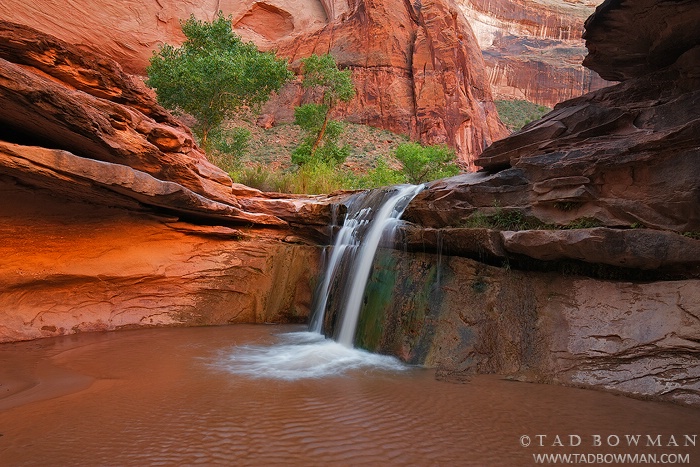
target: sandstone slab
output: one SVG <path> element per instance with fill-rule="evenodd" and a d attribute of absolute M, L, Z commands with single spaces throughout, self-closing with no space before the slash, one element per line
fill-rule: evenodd
<path fill-rule="evenodd" d="M 485 265 L 481 262 L 457 257 L 396 251 L 380 251 L 380 261 L 368 287 L 389 287 L 379 297 L 369 298 L 359 320 L 366 334 L 361 342 L 367 348 L 397 355 L 409 362 L 436 367 L 439 377 L 451 381 L 464 381 L 471 374 L 493 373 L 524 381 L 560 384 L 613 391 L 628 395 L 700 406 L 700 285 L 697 279 L 640 283 L 600 280 L 551 273 L 523 272 Z"/>
<path fill-rule="evenodd" d="M 23 340 L 91 331 L 101 331 L 140 327 L 211 325 L 237 323 L 298 322 L 307 320 L 320 256 L 318 247 L 285 243 L 282 233 L 272 230 L 263 235 L 250 232 L 250 228 L 207 227 L 178 222 L 176 218 L 152 215 L 135 210 L 67 199 L 50 190 L 16 184 L 3 175 L 0 179 L 0 254 L 3 258 L 0 274 L 0 342 Z"/>

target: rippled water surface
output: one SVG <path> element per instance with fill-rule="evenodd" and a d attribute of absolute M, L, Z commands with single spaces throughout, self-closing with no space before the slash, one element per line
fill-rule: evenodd
<path fill-rule="evenodd" d="M 227 327 L 145 330 L 75 336 L 34 342 L 0 345 L 0 465 L 534 465 L 533 454 L 581 453 L 585 454 L 638 453 L 689 455 L 692 465 L 700 461 L 700 452 L 683 435 L 700 434 L 700 411 L 686 407 L 635 400 L 594 391 L 505 381 L 495 376 L 479 376 L 462 385 L 436 381 L 431 370 L 408 367 L 393 359 L 352 350 L 289 326 L 233 326 Z M 662 446 L 627 446 L 625 435 L 661 436 Z M 602 435 L 603 446 L 596 446 L 594 435 Z M 672 435 L 679 446 L 668 445 Z"/>

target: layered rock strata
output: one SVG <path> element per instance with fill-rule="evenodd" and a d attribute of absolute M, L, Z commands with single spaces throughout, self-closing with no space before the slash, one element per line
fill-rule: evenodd
<path fill-rule="evenodd" d="M 350 121 L 379 127 L 410 136 L 426 144 L 447 144 L 455 148 L 466 169 L 473 170 L 472 159 L 489 144 L 507 133 L 497 116 L 484 71 L 482 56 L 470 27 L 465 18 L 451 1 L 425 1 L 413 4 L 396 0 L 381 2 L 362 0 L 356 3 L 350 12 L 315 33 L 300 36 L 279 48 L 278 53 L 289 58 L 293 64 L 312 54 L 333 54 L 341 68 L 351 69 L 358 96 L 351 102 L 338 110 L 339 115 Z M 273 115 L 276 121 L 291 121 L 293 107 L 313 97 L 306 95 L 298 84 L 292 84 L 267 106 L 265 111 Z"/>
<path fill-rule="evenodd" d="M 210 163 L 194 143 L 190 131 L 158 105 L 142 84 L 122 72 L 116 62 L 96 57 L 55 38 L 12 23 L 0 22 L 0 201 L 0 256 L 4 257 L 0 271 L 0 341 L 29 339 L 93 330 L 107 330 L 138 326 L 216 324 L 240 322 L 287 322 L 306 318 L 320 252 L 314 242 L 327 240 L 331 212 L 328 199 L 272 196 L 231 182 L 228 175 Z"/>
<path fill-rule="evenodd" d="M 508 133 L 497 117 L 484 69 L 482 56 L 470 27 L 460 10 L 449 0 L 432 0 L 414 4 L 402 1 L 297 0 L 206 2 L 163 2 L 151 3 L 135 0 L 115 6 L 98 3 L 85 4 L 71 0 L 46 0 L 38 3 L 4 2 L 0 9 L 3 18 L 28 25 L 78 45 L 83 50 L 98 51 L 115 59 L 131 73 L 143 74 L 152 53 L 162 43 L 179 43 L 183 40 L 178 21 L 193 16 L 210 20 L 218 10 L 232 17 L 234 30 L 264 49 L 273 49 L 295 62 L 312 54 L 333 53 L 341 67 L 351 69 L 358 93 L 349 106 L 338 109 L 339 117 L 404 134 L 428 144 L 448 144 L 455 148 L 466 168 L 473 169 L 472 159 L 489 144 Z M 297 83 L 283 90 L 265 109 L 271 121 L 284 122 L 293 120 L 293 106 L 308 98 Z M 46 15 L 53 11 L 71 12 L 67 24 L 57 24 L 56 19 Z"/>
<path fill-rule="evenodd" d="M 551 107 L 564 100 L 570 99 L 611 84 L 600 78 L 597 73 L 580 65 L 586 54 L 582 37 L 584 20 L 591 14 L 598 2 L 585 0 L 563 1 L 539 0 L 533 1 L 511 0 L 459 0 L 458 5 L 467 17 L 475 33 L 482 50 L 492 92 L 496 99 L 521 99 Z"/>
<path fill-rule="evenodd" d="M 476 260 L 455 256 L 383 250 L 380 254 L 368 289 L 378 292 L 371 295 L 360 319 L 358 338 L 363 347 L 397 355 L 407 361 L 436 367 L 439 379 L 466 382 L 471 374 L 500 374 L 516 380 L 602 389 L 633 396 L 700 406 L 700 279 L 642 282 L 598 280 L 574 274 L 523 271 L 490 266 Z"/>
<path fill-rule="evenodd" d="M 163 43 L 180 44 L 184 39 L 179 22 L 192 16 L 204 20 L 212 20 L 218 10 L 232 17 L 234 26 L 245 39 L 269 46 L 277 42 L 321 27 L 327 23 L 330 15 L 343 13 L 342 2 L 307 0 L 243 1 L 239 0 L 169 1 L 152 2 L 141 0 L 127 0 L 117 3 L 96 1 L 88 2 L 77 0 L 43 0 L 35 2 L 24 2 L 9 0 L 0 4 L 0 17 L 7 21 L 22 24 L 51 35 L 91 53 L 109 57 L 116 61 L 129 73 L 142 75 L 153 52 Z"/>

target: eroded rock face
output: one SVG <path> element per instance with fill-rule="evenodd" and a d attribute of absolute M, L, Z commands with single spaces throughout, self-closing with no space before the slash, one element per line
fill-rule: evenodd
<path fill-rule="evenodd" d="M 502 374 L 520 380 L 605 389 L 631 395 L 700 406 L 700 283 L 698 279 L 639 283 L 608 281 L 549 273 L 523 272 L 488 266 L 476 261 L 457 257 L 385 250 L 381 252 L 377 268 L 369 286 L 389 288 L 373 300 L 360 318 L 363 346 L 400 356 L 407 361 L 435 366 L 441 379 L 463 381 L 476 372 Z"/>
<path fill-rule="evenodd" d="M 96 1 L 88 2 L 69 0 L 44 0 L 30 3 L 11 0 L 0 4 L 0 16 L 5 20 L 26 25 L 89 51 L 112 58 L 130 73 L 142 74 L 153 52 L 163 43 L 178 44 L 184 40 L 179 22 L 193 15 L 199 19 L 212 20 L 218 10 L 232 16 L 234 26 L 246 40 L 253 40 L 263 45 L 326 25 L 329 14 L 342 13 L 342 5 L 334 8 L 335 3 L 343 2 L 308 0 L 281 0 L 267 1 L 239 0 L 171 1 L 149 2 L 141 0 L 128 0 L 117 3 Z"/>
<path fill-rule="evenodd" d="M 455 148 L 459 157 L 466 167 L 473 167 L 472 160 L 484 147 L 507 133 L 498 118 L 484 73 L 482 58 L 469 24 L 451 1 L 426 1 L 414 5 L 400 1 L 379 2 L 361 0 L 355 5 L 352 11 L 315 33 L 303 35 L 280 47 L 278 52 L 293 63 L 314 53 L 319 55 L 331 53 L 342 68 L 351 68 L 358 95 L 349 105 L 339 109 L 339 114 L 349 121 L 385 128 L 398 133 L 406 134 L 427 144 L 447 144 Z M 274 115 L 276 121 L 291 120 L 290 109 L 308 99 L 298 84 L 292 84 L 267 106 L 265 111 Z"/>
<path fill-rule="evenodd" d="M 458 177 L 436 182 L 417 198 L 407 215 L 416 222 L 431 227 L 456 226 L 477 209 L 493 213 L 496 201 L 504 211 L 514 210 L 547 224 L 563 226 L 577 220 L 592 220 L 596 225 L 616 228 L 645 227 L 682 233 L 700 231 L 700 222 L 698 177 L 700 173 L 700 107 L 700 46 L 677 53 L 679 59 L 668 67 L 559 104 L 554 111 L 509 137 L 495 143 L 480 155 L 476 163 L 484 168 L 484 175 Z"/>
<path fill-rule="evenodd" d="M 496 99 L 523 99 L 550 107 L 564 100 L 570 99 L 611 84 L 600 78 L 597 73 L 580 65 L 586 54 L 582 37 L 584 21 L 593 11 L 598 2 L 586 0 L 560 1 L 542 0 L 531 1 L 514 0 L 458 0 L 459 7 L 464 12 L 473 28 L 482 50 L 492 91 Z"/>
<path fill-rule="evenodd" d="M 318 247 L 286 243 L 280 230 L 261 231 L 254 229 L 195 225 L 170 217 L 144 212 L 136 206 L 115 207 L 96 197 L 91 203 L 66 199 L 58 191 L 25 186 L 25 181 L 3 174 L 0 178 L 0 254 L 3 258 L 0 274 L 0 342 L 23 340 L 90 331 L 100 331 L 139 327 L 212 325 L 236 323 L 303 322 L 308 315 L 319 258 Z"/>
<path fill-rule="evenodd" d="M 93 159 L 134 168 L 162 180 L 175 181 L 199 194 L 236 205 L 231 192 L 231 181 L 227 174 L 208 162 L 204 154 L 195 146 L 190 131 L 159 106 L 143 85 L 121 71 L 117 63 L 85 54 L 74 47 L 20 25 L 2 22 L 0 26 L 0 71 L 2 78 L 0 100 L 3 110 L 0 120 L 3 126 L 3 140 L 66 150 L 84 159 Z"/>
<path fill-rule="evenodd" d="M 364 342 L 368 347 L 394 352 L 411 361 L 433 362 L 446 379 L 463 379 L 471 373 L 506 373 L 518 379 L 593 387 L 700 406 L 699 288 L 700 242 L 700 48 L 695 27 L 690 28 L 681 17 L 697 18 L 700 8 L 690 2 L 609 2 L 605 2 L 586 24 L 591 65 L 604 76 L 625 81 L 557 105 L 551 114 L 487 148 L 476 161 L 484 170 L 431 183 L 411 204 L 403 217 L 415 224 L 404 227 L 403 236 L 413 253 L 386 252 L 378 278 L 393 289 L 380 304 L 369 310 L 370 316 L 392 315 Z M 665 61 L 658 62 L 652 50 L 665 50 Z"/>
<path fill-rule="evenodd" d="M 209 162 L 204 154 L 194 143 L 191 131 L 156 103 L 152 95 L 143 84 L 123 72 L 116 62 L 86 53 L 56 38 L 13 23 L 0 22 L 0 102 L 2 106 L 0 139 L 4 141 L 0 149 L 4 172 L 43 188 L 49 188 L 79 199 L 89 199 L 97 193 L 116 204 L 137 202 L 185 216 L 217 218 L 219 222 L 237 222 L 284 227 L 296 221 L 300 196 L 283 198 L 234 184 L 226 173 Z M 319 200 L 319 208 L 313 211 L 321 217 L 312 222 L 307 212 L 305 221 L 320 226 L 328 225 L 330 214 L 327 201 Z M 256 198 L 256 211 L 245 211 L 239 201 L 239 197 Z M 275 216 L 276 209 L 285 219 Z"/>
<path fill-rule="evenodd" d="M 618 0 L 606 0 L 596 10 L 586 22 L 584 38 L 589 52 L 583 64 L 607 79 L 620 81 L 648 75 L 653 72 L 664 69 L 679 62 L 684 54 L 700 46 L 700 34 L 697 27 L 700 16 L 696 2 L 689 0 L 681 0 L 670 2 L 660 2 L 653 0 L 643 0 L 635 2 L 625 2 Z M 624 54 L 617 53 L 624 49 Z"/>
<path fill-rule="evenodd" d="M 262 49 L 274 49 L 294 61 L 312 54 L 333 53 L 341 66 L 352 69 L 359 96 L 348 106 L 338 110 L 342 118 L 408 135 L 427 144 L 448 144 L 456 149 L 466 167 L 472 168 L 471 160 L 489 144 L 507 133 L 497 116 L 485 75 L 482 57 L 467 21 L 451 0 L 433 0 L 421 3 L 419 8 L 401 0 L 348 2 L 344 0 L 300 0 L 203 2 L 161 2 L 153 4 L 137 0 L 116 6 L 61 0 L 48 0 L 33 4 L 6 2 L 0 8 L 3 18 L 32 26 L 88 49 L 113 57 L 132 73 L 143 74 L 152 53 L 162 43 L 179 43 L 183 40 L 178 21 L 191 16 L 210 20 L 218 9 L 232 16 L 234 29 L 246 40 L 252 40 Z M 265 111 L 279 122 L 291 121 L 293 107 L 301 102 L 303 95 L 298 83 L 281 92 L 281 99 L 270 104 Z M 56 19 L 45 17 L 52 11 L 67 11 L 71 19 L 65 24 L 57 24 Z"/>

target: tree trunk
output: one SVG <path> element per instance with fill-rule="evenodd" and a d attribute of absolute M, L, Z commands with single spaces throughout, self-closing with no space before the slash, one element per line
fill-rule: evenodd
<path fill-rule="evenodd" d="M 317 137 L 312 147 L 310 156 L 313 157 L 325 134 L 330 113 L 330 106 L 325 115 L 323 124 Z"/>
<path fill-rule="evenodd" d="M 201 146 L 205 153 L 208 152 L 208 137 L 209 129 L 207 128 L 203 128 L 202 131 Z"/>

